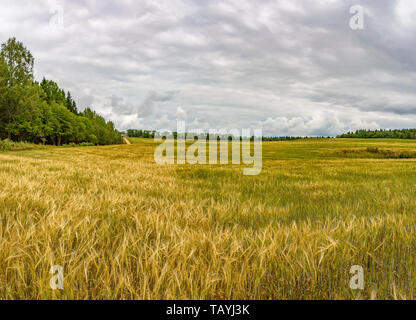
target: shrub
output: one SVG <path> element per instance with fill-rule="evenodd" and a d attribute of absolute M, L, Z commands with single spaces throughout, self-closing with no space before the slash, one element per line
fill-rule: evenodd
<path fill-rule="evenodd" d="M 30 143 L 24 142 L 14 142 L 8 139 L 4 139 L 6 140 L 0 140 L 0 151 L 14 151 L 31 149 L 35 148 L 36 145 Z"/>
<path fill-rule="evenodd" d="M 95 146 L 95 144 L 93 143 L 88 142 L 84 142 L 82 143 L 78 146 L 84 147 L 91 146 Z"/>

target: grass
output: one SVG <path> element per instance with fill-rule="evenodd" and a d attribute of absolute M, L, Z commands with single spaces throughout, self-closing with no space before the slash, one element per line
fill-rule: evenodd
<path fill-rule="evenodd" d="M 404 150 L 392 150 L 380 149 L 377 147 L 368 147 L 364 149 L 348 149 L 342 150 L 341 155 L 348 157 L 355 158 L 374 158 L 395 159 L 409 159 L 416 158 L 416 152 L 412 151 Z"/>
<path fill-rule="evenodd" d="M 43 146 L 25 142 L 15 142 L 7 139 L 3 140 L 0 139 L 0 152 L 11 151 L 17 151 L 34 149 L 38 148 L 42 148 Z"/>
<path fill-rule="evenodd" d="M 263 144 L 263 172 L 258 176 L 243 176 L 243 166 L 231 165 L 159 166 L 154 163 L 153 154 L 156 144 L 151 140 L 131 139 L 132 145 L 96 147 L 52 148 L 0 154 L 0 277 L 0 299 L 412 299 L 416 298 L 416 215 L 416 160 L 373 158 L 369 151 L 355 158 L 343 156 L 343 150 L 366 150 L 370 148 L 411 153 L 416 150 L 416 142 L 402 140 L 314 139 L 285 142 L 268 142 Z M 49 286 L 51 265 L 63 265 L 65 270 L 65 289 L 53 291 Z M 354 264 L 364 267 L 365 289 L 356 291 L 349 289 L 350 269 Z"/>

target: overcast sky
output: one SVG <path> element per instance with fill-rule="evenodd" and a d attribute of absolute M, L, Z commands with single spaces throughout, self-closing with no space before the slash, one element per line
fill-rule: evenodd
<path fill-rule="evenodd" d="M 361 129 L 416 127 L 416 0 L 370 0 L 366 1 L 326 0 L 242 0 L 224 1 L 194 0 L 108 1 L 98 0 L 80 1 L 0 0 L 0 41 L 4 42 L 13 35 L 31 50 L 35 58 L 35 77 L 39 80 L 43 77 L 57 81 L 59 85 L 72 93 L 80 109 L 91 106 L 122 130 L 130 128 L 173 129 L 177 119 L 186 120 L 188 128 L 202 129 L 215 128 L 262 128 L 265 135 L 336 135 L 349 130 Z M 350 29 L 350 8 L 353 4 L 364 7 L 364 30 Z"/>

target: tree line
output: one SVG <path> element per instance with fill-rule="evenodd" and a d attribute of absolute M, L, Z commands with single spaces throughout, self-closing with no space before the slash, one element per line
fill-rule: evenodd
<path fill-rule="evenodd" d="M 272 136 L 270 137 L 262 137 L 263 141 L 291 141 L 296 140 L 309 139 L 309 137 L 305 137 L 291 136 L 278 136 L 276 137 Z M 322 138 L 326 138 L 324 137 L 319 137 Z"/>
<path fill-rule="evenodd" d="M 361 129 L 363 130 L 357 130 L 354 132 L 350 132 L 343 134 L 339 135 L 338 138 L 385 138 L 406 139 L 416 139 L 416 129 L 398 129 L 390 130 L 392 129 L 387 130 L 383 129 L 375 130 L 367 130 Z"/>
<path fill-rule="evenodd" d="M 122 142 L 121 133 L 116 130 L 112 122 L 108 122 L 89 107 L 79 113 L 77 106 L 70 93 L 60 88 L 56 82 L 44 78 L 41 82 L 34 81 L 33 71 L 34 65 L 34 59 L 30 51 L 14 37 L 1 45 L 0 56 L 0 139 L 8 139 L 14 141 L 24 141 L 28 142 L 58 145 L 73 143 L 79 144 L 84 143 L 97 145 L 117 144 Z"/>
<path fill-rule="evenodd" d="M 128 137 L 143 138 L 149 138 L 153 139 L 157 133 L 157 131 L 153 130 L 128 129 L 126 132 Z M 261 141 L 288 141 L 305 139 L 309 139 L 309 137 L 289 136 L 272 137 L 272 136 L 265 137 L 263 136 Z M 202 136 L 196 133 L 186 132 L 184 137 L 185 139 L 194 136 Z M 219 135 L 218 138 L 224 137 L 230 141 L 231 141 L 234 136 L 227 134 L 225 135 Z M 172 132 L 173 138 L 177 139 L 179 133 L 175 132 Z M 209 132 L 203 135 L 205 139 L 209 140 Z M 254 135 L 249 139 L 254 142 Z M 164 135 L 161 132 L 160 135 Z M 241 136 L 239 140 L 242 140 Z M 325 137 L 319 137 L 322 138 L 327 138 Z"/>
<path fill-rule="evenodd" d="M 152 130 L 142 130 L 132 129 L 128 129 L 127 132 L 128 137 L 145 138 L 151 138 L 153 139 L 156 133 L 156 131 Z"/>

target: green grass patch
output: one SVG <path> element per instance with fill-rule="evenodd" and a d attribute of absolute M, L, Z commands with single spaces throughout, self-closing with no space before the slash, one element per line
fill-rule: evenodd
<path fill-rule="evenodd" d="M 4 140 L 0 140 L 0 152 L 11 151 L 32 150 L 30 149 L 42 148 L 42 146 L 26 142 L 16 142 L 6 139 Z"/>
<path fill-rule="evenodd" d="M 397 150 L 381 149 L 377 147 L 368 147 L 364 149 L 346 149 L 342 150 L 339 154 L 346 157 L 353 158 L 368 158 L 389 159 L 412 159 L 416 158 L 416 151 L 401 150 Z"/>

